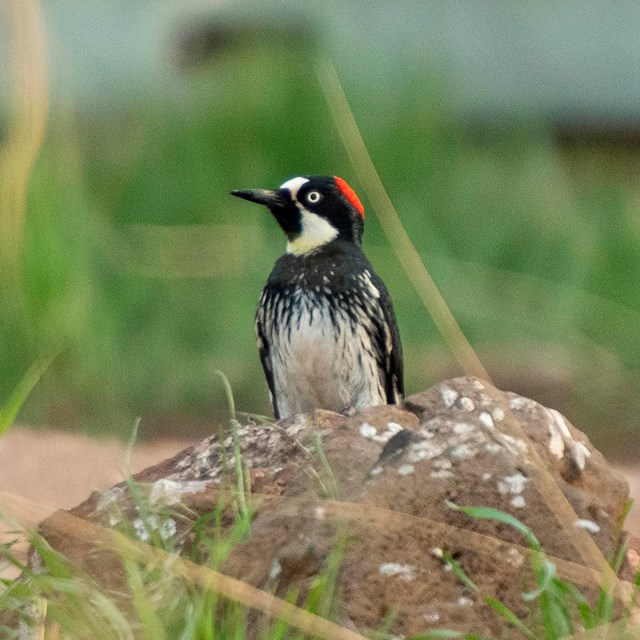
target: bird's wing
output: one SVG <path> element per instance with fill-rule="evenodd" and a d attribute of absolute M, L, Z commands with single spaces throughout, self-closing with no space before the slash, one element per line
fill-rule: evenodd
<path fill-rule="evenodd" d="M 375 286 L 382 294 L 378 300 L 382 310 L 382 321 L 378 326 L 378 343 L 380 347 L 379 352 L 379 363 L 384 375 L 386 396 L 388 404 L 396 404 L 400 402 L 404 395 L 403 355 L 399 332 L 395 315 L 389 294 L 383 282 L 376 274 L 372 273 L 372 281 Z"/>
<path fill-rule="evenodd" d="M 268 386 L 271 403 L 273 407 L 274 415 L 276 419 L 280 418 L 277 401 L 269 345 L 266 335 L 265 319 L 264 316 L 265 304 L 268 294 L 266 287 L 262 295 L 256 316 L 256 327 L 257 345 L 259 350 L 260 358 Z"/>

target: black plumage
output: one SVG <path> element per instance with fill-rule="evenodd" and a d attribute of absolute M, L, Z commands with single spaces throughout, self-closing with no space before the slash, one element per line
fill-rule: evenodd
<path fill-rule="evenodd" d="M 275 191 L 258 190 L 233 192 L 240 197 L 267 205 L 288 237 L 287 253 L 277 260 L 262 293 L 256 316 L 256 329 L 261 359 L 277 419 L 319 407 L 338 411 L 350 406 L 357 407 L 399 402 L 404 394 L 402 348 L 390 296 L 384 284 L 374 271 L 360 247 L 364 225 L 362 205 L 346 183 L 339 178 L 311 176 L 291 180 Z"/>

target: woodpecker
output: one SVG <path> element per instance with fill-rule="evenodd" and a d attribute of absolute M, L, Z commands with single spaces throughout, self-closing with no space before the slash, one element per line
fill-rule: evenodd
<path fill-rule="evenodd" d="M 399 334 L 390 296 L 386 287 L 364 255 L 361 244 L 364 227 L 364 208 L 355 193 L 343 179 L 333 176 L 304 176 L 290 179 L 275 190 L 254 189 L 233 191 L 232 195 L 267 206 L 287 237 L 286 253 L 277 260 L 262 293 L 256 315 L 257 342 L 275 416 L 279 419 L 318 408 L 336 411 L 400 402 L 403 395 L 403 356 Z"/>

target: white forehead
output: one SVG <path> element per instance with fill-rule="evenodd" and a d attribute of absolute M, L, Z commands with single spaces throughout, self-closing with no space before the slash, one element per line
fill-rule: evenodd
<path fill-rule="evenodd" d="M 293 199 L 297 199 L 297 194 L 299 190 L 305 183 L 310 181 L 306 178 L 301 177 L 297 177 L 287 181 L 280 186 L 280 189 L 285 189 L 289 190 L 291 194 Z"/>

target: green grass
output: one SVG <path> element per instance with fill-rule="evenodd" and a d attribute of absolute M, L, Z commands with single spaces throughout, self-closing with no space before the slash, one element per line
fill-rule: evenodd
<path fill-rule="evenodd" d="M 246 640 L 253 628 L 261 640 L 302 640 L 303 635 L 283 619 L 258 617 L 242 604 L 226 599 L 214 590 L 204 589 L 181 575 L 167 555 L 157 561 L 143 560 L 125 547 L 121 547 L 120 555 L 126 578 L 126 591 L 107 591 L 95 578 L 72 565 L 37 534 L 30 534 L 31 541 L 42 562 L 42 568 L 35 572 L 20 563 L 11 552 L 11 543 L 0 549 L 0 560 L 16 565 L 25 572 L 20 580 L 4 583 L 4 590 L 0 590 L 0 611 L 11 611 L 18 615 L 24 628 L 32 629 L 30 637 L 63 638 L 67 640 L 91 639 L 212 640 L 216 638 Z M 443 560 L 451 567 L 453 575 L 508 624 L 512 631 L 511 637 L 532 640 L 555 640 L 583 631 L 611 628 L 609 638 L 635 638 L 637 630 L 624 626 L 630 615 L 618 607 L 614 616 L 614 596 L 603 588 L 595 602 L 589 601 L 576 586 L 559 578 L 555 565 L 545 554 L 534 532 L 510 514 L 489 508 L 452 506 L 470 516 L 496 520 L 522 533 L 530 550 L 533 588 L 521 594 L 523 600 L 531 604 L 530 614 L 524 620 L 499 599 L 482 591 L 446 549 Z M 230 525 L 227 507 L 221 502 L 213 512 L 191 522 L 176 535 L 160 535 L 164 522 L 175 516 L 164 510 L 151 510 L 142 490 L 129 481 L 139 514 L 143 515 L 149 545 L 218 570 L 237 544 L 246 543 L 248 530 L 245 516 L 237 508 Z M 286 599 L 308 612 L 330 620 L 336 620 L 340 608 L 339 572 L 341 560 L 348 547 L 348 533 L 338 531 L 335 546 L 303 598 L 296 590 L 290 590 Z M 440 627 L 409 639 L 462 638 L 472 640 L 480 636 Z M 123 519 L 117 528 L 135 538 L 140 536 L 140 527 Z M 0 629 L 3 639 L 25 637 L 9 626 Z M 617 554 L 612 566 L 618 572 L 624 552 Z M 370 637 L 390 638 L 389 632 L 382 629 Z M 392 629 L 393 619 L 382 626 Z M 638 595 L 639 574 L 634 598 Z"/>
<path fill-rule="evenodd" d="M 232 188 L 276 185 L 291 175 L 313 172 L 353 176 L 315 75 L 315 51 L 290 51 L 271 44 L 253 45 L 224 53 L 210 64 L 171 78 L 155 94 L 125 96 L 119 105 L 82 112 L 59 108 L 52 113 L 47 138 L 33 173 L 28 195 L 21 289 L 13 304 L 0 307 L 0 398 L 6 398 L 33 361 L 53 346 L 63 349 L 22 411 L 22 420 L 125 436 L 136 417 L 142 416 L 141 436 L 183 431 L 210 432 L 212 417 L 226 403 L 214 372 L 224 370 L 244 411 L 270 412 L 254 341 L 253 318 L 260 290 L 285 241 L 267 213 L 228 196 Z M 492 372 L 501 381 L 522 365 L 546 381 L 549 355 L 572 386 L 561 406 L 580 427 L 636 430 L 634 398 L 638 396 L 640 351 L 640 230 L 633 217 L 638 187 L 619 167 L 639 164 L 637 155 L 605 157 L 595 151 L 558 150 L 544 123 L 478 128 L 449 117 L 451 96 L 419 68 L 396 74 L 393 92 L 378 92 L 362 83 L 345 87 L 372 157 L 408 231 L 467 336 L 483 357 L 497 353 Z M 393 294 L 405 347 L 408 391 L 420 391 L 454 368 L 448 352 L 401 271 L 372 212 L 368 210 L 365 248 Z"/>

